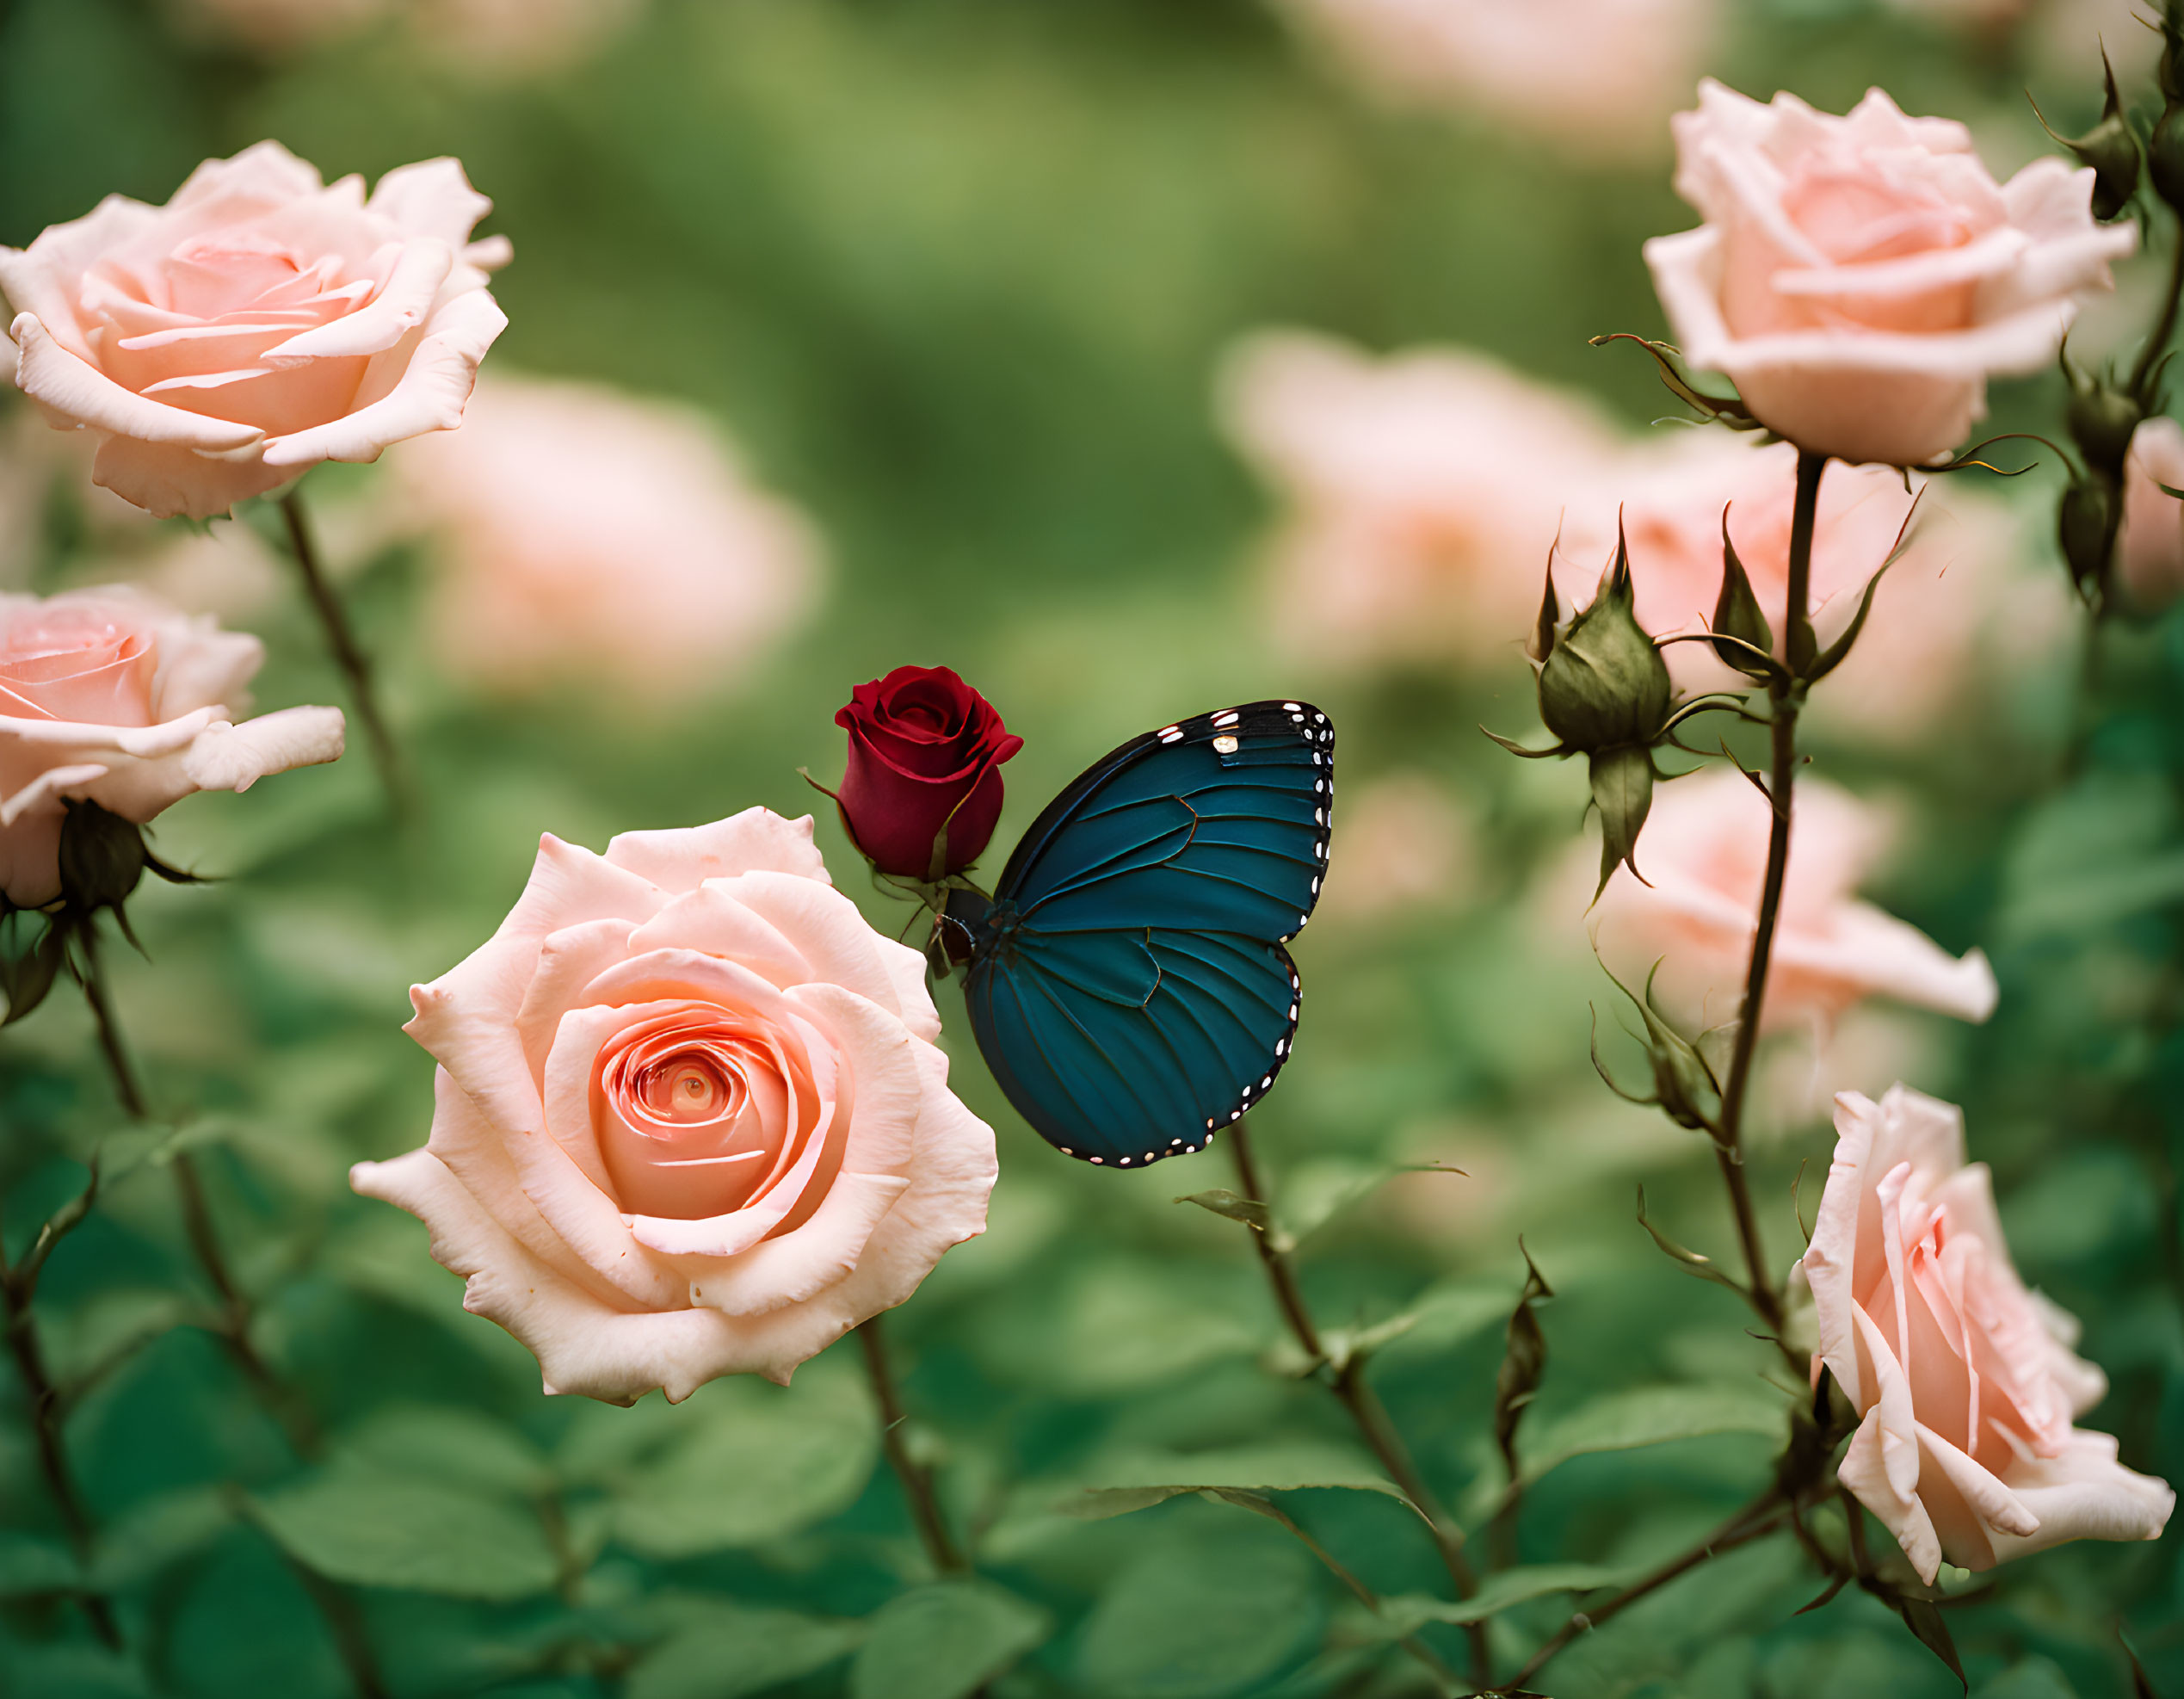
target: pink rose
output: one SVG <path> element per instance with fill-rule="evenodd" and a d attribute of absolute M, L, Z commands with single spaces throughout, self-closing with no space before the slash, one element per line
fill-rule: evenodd
<path fill-rule="evenodd" d="M 1738 1012 L 1766 862 L 1772 814 L 1765 799 L 1738 773 L 1722 766 L 1660 786 L 1636 856 L 1648 885 L 1619 867 L 1592 911 L 1596 943 L 1605 963 L 1626 984 L 1635 985 L 1660 961 L 1657 989 L 1663 1006 L 1693 1030 L 1734 1019 Z M 1854 896 L 1885 843 L 1881 820 L 1848 793 L 1808 777 L 1796 786 L 1790 856 L 1761 1022 L 1762 1031 L 1830 1022 L 1866 996 L 1881 995 L 1973 1022 L 1986 1020 L 1996 1000 L 1996 985 L 1986 958 L 1977 949 L 1956 959 L 1916 930 Z M 1564 911 L 1582 905 L 1576 875 L 1565 875 Z"/>
<path fill-rule="evenodd" d="M 2113 1437 L 2071 1426 L 2107 1389 L 2101 1370 L 2075 1356 L 2076 1320 L 2021 1282 L 2008 1255 L 1984 1165 L 1965 1165 L 1961 1111 L 1897 1084 L 1878 1103 L 1852 1092 L 1837 1097 L 1837 1142 L 1810 1247 L 1797 1267 L 1812 1291 L 1823 1362 L 1863 1419 L 1839 1467 L 1839 1478 L 1898 1540 L 1923 1581 L 1933 1583 L 1942 1559 L 1972 1571 L 2073 1539 L 2156 1540 L 2166 1526 L 2175 1495 L 2165 1483 L 2121 1467 Z"/>
<path fill-rule="evenodd" d="M 1715 0 L 1285 0 L 1285 9 L 1372 92 L 1398 104 L 1465 106 L 1573 155 L 1623 162 L 1633 149 L 1657 147 L 1661 124 L 1681 98 L 1712 50 L 1722 9 Z"/>
<path fill-rule="evenodd" d="M 99 433 L 94 480 L 158 516 L 210 516 L 286 483 L 321 460 L 371 461 L 395 441 L 459 425 L 480 360 L 507 323 L 485 287 L 487 270 L 509 257 L 504 238 L 471 243 L 471 228 L 490 208 L 452 159 L 435 160 L 388 172 L 367 201 L 360 176 L 324 185 L 317 171 L 272 141 L 200 166 L 163 208 L 112 195 L 85 218 L 46 229 L 26 250 L 0 250 L 0 285 L 17 313 L 10 332 L 21 352 L 16 380 L 56 427 Z"/>
<path fill-rule="evenodd" d="M 1673 333 L 1694 368 L 1727 374 L 1759 420 L 1802 448 L 1851 460 L 1919 465 L 1948 454 L 1984 412 L 1987 374 L 2035 371 L 2051 361 L 2082 293 L 2110 286 L 2109 263 L 2132 251 L 2132 226 L 2096 226 L 2089 211 L 2095 173 L 2044 157 L 1998 186 L 1974 152 L 1968 130 L 1950 120 L 1908 118 L 1878 89 L 1846 117 L 1820 114 L 1787 93 L 1765 106 L 1706 79 L 1696 110 L 1675 117 L 1676 190 L 1703 215 L 1701 227 L 1648 242 L 1644 251 Z"/>
<path fill-rule="evenodd" d="M 1270 550 L 1275 592 L 1268 598 L 1292 646 L 1354 660 L 1477 659 L 1514 649 L 1533 623 L 1550 550 L 1573 485 L 1589 485 L 1619 447 L 1604 416 L 1583 398 L 1525 379 L 1480 355 L 1450 349 L 1375 358 L 1325 337 L 1280 331 L 1251 338 L 1230 360 L 1221 405 L 1229 436 L 1284 501 L 1286 512 Z"/>
<path fill-rule="evenodd" d="M 2125 503 L 2115 562 L 2117 584 L 2125 602 L 2137 612 L 2150 615 L 2166 609 L 2184 590 L 2184 503 L 2166 491 L 2184 487 L 2184 427 L 2167 416 L 2146 418 L 2134 432 L 2125 466 Z"/>
<path fill-rule="evenodd" d="M 441 1063 L 429 1144 L 392 1161 L 358 1165 L 351 1183 L 424 1220 L 436 1259 L 467 1279 L 466 1307 L 505 1326 L 540 1358 L 546 1388 L 627 1404 L 653 1387 L 678 1401 L 710 1378 L 753 1370 L 779 1381 L 857 1323 L 906 1299 L 949 1247 L 982 1232 L 996 1168 L 993 1134 L 950 1092 L 922 955 L 874 932 L 831 883 L 811 839 L 813 825 L 754 808 L 703 828 L 621 834 L 602 856 L 546 837 L 525 893 L 490 942 L 435 983 L 414 989 L 411 1033 Z"/>
<path fill-rule="evenodd" d="M 480 384 L 463 429 L 405 445 L 389 461 L 410 520 L 441 532 L 446 546 L 428 617 L 442 666 L 490 692 L 514 695 L 577 681 L 657 705 L 721 689 L 811 609 L 820 578 L 820 547 L 810 522 L 791 505 L 755 487 L 713 422 L 693 408 L 631 396 L 608 386 L 498 376 Z"/>
<path fill-rule="evenodd" d="M 61 895 L 58 852 L 65 800 L 87 800 L 139 825 L 196 790 L 243 790 L 265 775 L 333 760 L 342 752 L 343 716 L 332 707 L 294 707 L 236 724 L 230 715 L 249 706 L 244 685 L 263 661 L 263 648 L 254 636 L 220 631 L 209 618 L 190 618 L 139 590 L 110 586 L 46 597 L 0 594 L 0 893 L 18 907 L 42 906 Z"/>

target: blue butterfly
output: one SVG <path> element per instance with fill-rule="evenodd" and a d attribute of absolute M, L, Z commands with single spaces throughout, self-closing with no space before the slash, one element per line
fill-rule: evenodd
<path fill-rule="evenodd" d="M 991 896 L 953 886 L 936 927 L 936 944 L 970 963 L 965 998 L 973 1033 L 995 1078 L 1026 1120 L 1063 1153 L 1097 1165 L 1131 1169 L 1199 1150 L 1267 1095 L 1292 1051 L 1302 992 L 1286 942 L 1306 924 L 1326 877 L 1333 806 L 1333 726 L 1308 702 L 1264 701 L 1177 722 L 1124 744 L 1092 766 L 1047 806 L 1018 844 Z"/>

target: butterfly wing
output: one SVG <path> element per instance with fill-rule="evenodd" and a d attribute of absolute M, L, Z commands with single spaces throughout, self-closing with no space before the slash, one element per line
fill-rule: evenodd
<path fill-rule="evenodd" d="M 1284 945 L 1308 920 L 1325 876 L 1332 808 L 1333 727 L 1310 703 L 1266 701 L 1200 716 L 1133 740 L 1096 763 L 1043 811 L 1009 861 L 978 930 L 966 998 L 975 1036 L 998 1082 L 1027 1121 L 1064 1153 L 1103 1165 L 1133 1167 L 1197 1149 L 1265 1095 L 1289 1054 L 1299 1013 L 1299 980 Z"/>

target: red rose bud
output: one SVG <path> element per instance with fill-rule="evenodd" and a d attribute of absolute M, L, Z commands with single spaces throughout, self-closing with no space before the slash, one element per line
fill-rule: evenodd
<path fill-rule="evenodd" d="M 837 798 L 846 829 L 861 852 L 882 873 L 933 880 L 967 867 L 984 850 L 997 823 L 1005 791 L 999 767 L 1022 747 L 990 703 L 950 669 L 904 666 L 854 689 L 852 701 L 836 714 L 836 723 L 848 731 L 848 764 Z"/>

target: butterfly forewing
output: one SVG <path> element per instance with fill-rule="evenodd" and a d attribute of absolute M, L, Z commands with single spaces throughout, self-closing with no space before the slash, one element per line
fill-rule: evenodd
<path fill-rule="evenodd" d="M 1299 980 L 1283 943 L 1307 921 L 1324 880 L 1332 811 L 1332 726 L 1310 703 L 1267 701 L 1195 717 L 1133 740 L 1089 769 L 1041 814 L 1011 858 L 995 893 L 995 924 L 984 934 L 966 992 L 974 1032 L 999 1084 L 1034 1128 L 1064 1152 L 1107 1165 L 1132 1167 L 1195 1150 L 1263 1096 L 1288 1056 L 1299 1012 Z"/>

